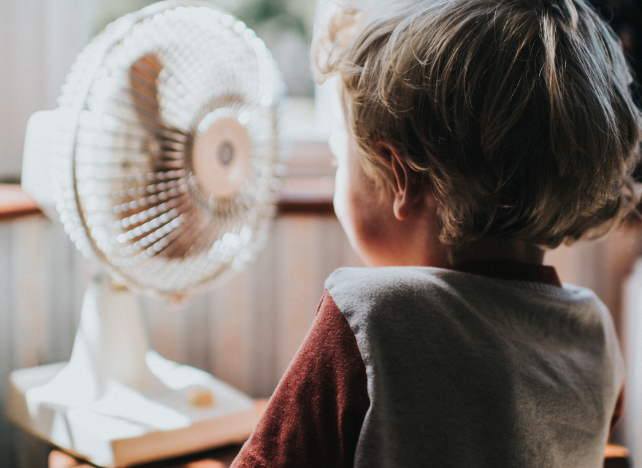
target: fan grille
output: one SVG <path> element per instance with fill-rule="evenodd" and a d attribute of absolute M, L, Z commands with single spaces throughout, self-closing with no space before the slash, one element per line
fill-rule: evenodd
<path fill-rule="evenodd" d="M 183 294 L 208 282 L 231 267 L 237 268 L 252 260 L 264 242 L 274 210 L 275 166 L 278 153 L 277 136 L 277 107 L 283 91 L 282 79 L 267 49 L 251 30 L 231 16 L 210 7 L 171 8 L 137 22 L 122 38 L 113 38 L 124 29 L 114 22 L 84 50 L 69 76 L 58 105 L 78 110 L 78 124 L 73 157 L 59 157 L 59 211 L 67 231 L 83 253 L 97 255 L 111 270 L 135 288 L 166 294 Z M 251 148 L 245 177 L 233 193 L 222 196 L 205 189 L 201 183 L 209 174 L 197 174 L 194 165 L 194 142 L 202 130 L 204 118 L 222 110 L 247 134 Z M 223 141 L 224 148 L 212 148 L 213 158 L 222 150 L 226 155 L 220 164 L 228 164 L 234 153 L 230 142 Z M 108 44 L 103 60 L 92 69 L 92 57 Z"/>

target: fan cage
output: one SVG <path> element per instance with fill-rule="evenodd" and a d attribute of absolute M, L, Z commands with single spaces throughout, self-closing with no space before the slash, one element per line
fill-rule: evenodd
<path fill-rule="evenodd" d="M 275 210 L 275 196 L 278 183 L 275 172 L 278 155 L 277 120 L 279 105 L 285 89 L 279 70 L 263 42 L 238 19 L 209 5 L 195 2 L 163 2 L 123 17 L 111 24 L 83 50 L 69 74 L 58 104 L 60 109 L 72 110 L 77 123 L 72 153 L 60 151 L 54 165 L 57 207 L 66 231 L 83 255 L 97 258 L 124 284 L 147 293 L 176 296 L 195 291 L 230 269 L 240 269 L 263 248 Z M 202 189 L 193 169 L 192 148 L 203 119 L 219 108 L 236 117 L 252 142 L 251 164 L 245 181 L 234 195 L 220 198 Z"/>

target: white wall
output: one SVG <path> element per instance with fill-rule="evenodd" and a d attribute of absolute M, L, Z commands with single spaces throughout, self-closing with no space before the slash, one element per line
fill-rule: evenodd
<path fill-rule="evenodd" d="M 627 364 L 627 377 L 625 393 L 625 416 L 623 420 L 625 445 L 630 450 L 633 466 L 642 466 L 642 421 L 641 417 L 642 409 L 642 341 L 640 337 L 642 333 L 642 258 L 636 262 L 634 273 L 627 283 L 625 300 L 624 347 Z"/>
<path fill-rule="evenodd" d="M 25 127 L 28 117 L 37 110 L 54 108 L 66 75 L 77 55 L 91 37 L 94 0 L 0 0 L 0 180 L 9 177 L 16 177 L 20 174 Z"/>

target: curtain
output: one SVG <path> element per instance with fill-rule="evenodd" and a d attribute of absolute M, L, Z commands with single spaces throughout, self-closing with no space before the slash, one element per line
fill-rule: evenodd
<path fill-rule="evenodd" d="M 54 108 L 66 75 L 77 55 L 91 38 L 94 0 L 0 0 L 0 181 L 17 181 L 20 175 L 25 127 L 29 116 L 38 110 Z"/>

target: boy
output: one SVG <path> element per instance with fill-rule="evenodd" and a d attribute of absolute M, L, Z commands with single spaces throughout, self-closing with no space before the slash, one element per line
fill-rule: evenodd
<path fill-rule="evenodd" d="M 616 38 L 583 0 L 412 0 L 365 11 L 343 8 L 314 40 L 319 73 L 339 76 L 347 126 L 346 145 L 335 150 L 338 162 L 334 209 L 354 248 L 371 268 L 343 268 L 330 275 L 313 327 L 274 394 L 263 418 L 232 466 L 291 467 L 600 467 L 609 431 L 618 414 L 623 377 L 622 359 L 608 311 L 589 289 L 561 285 L 553 267 L 542 266 L 544 251 L 585 237 L 604 234 L 634 208 L 638 200 L 630 175 L 638 159 L 640 116 L 629 94 L 630 75 Z"/>

